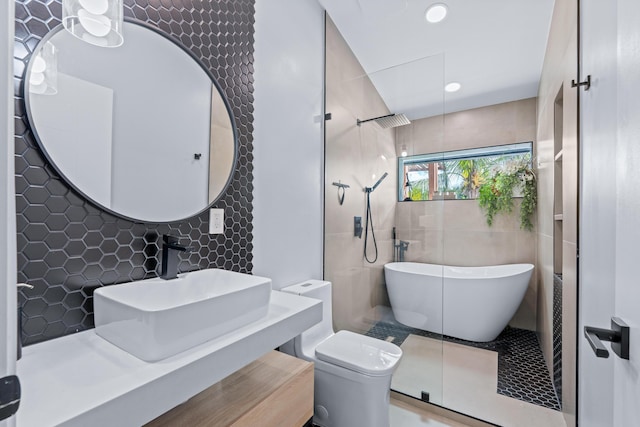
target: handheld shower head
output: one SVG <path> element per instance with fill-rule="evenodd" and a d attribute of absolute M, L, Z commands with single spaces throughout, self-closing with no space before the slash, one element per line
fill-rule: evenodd
<path fill-rule="evenodd" d="M 365 231 L 364 252 L 364 256 L 367 262 L 372 264 L 375 263 L 378 258 L 378 251 L 377 244 L 374 232 L 370 199 L 371 194 L 389 174 L 386 171 L 377 181 L 372 187 L 365 187 L 364 190 L 366 194 L 366 214 Z M 367 249 L 369 224 L 371 229 L 371 233 L 375 250 L 375 256 L 372 261 L 368 258 Z"/>
<path fill-rule="evenodd" d="M 373 192 L 388 175 L 388 174 L 389 173 L 385 172 L 372 187 L 365 187 L 365 192 L 369 193 Z"/>

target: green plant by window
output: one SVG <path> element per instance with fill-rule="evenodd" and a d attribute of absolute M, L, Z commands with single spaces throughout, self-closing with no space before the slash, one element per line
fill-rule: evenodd
<path fill-rule="evenodd" d="M 513 210 L 513 194 L 515 189 L 521 189 L 523 198 L 520 209 L 520 220 L 521 228 L 529 231 L 533 230 L 532 216 L 535 211 L 537 200 L 537 193 L 536 178 L 531 167 L 530 157 L 526 156 L 508 163 L 505 167 L 495 169 L 486 182 L 479 188 L 479 205 L 484 210 L 488 226 L 492 225 L 495 215 L 502 213 L 510 214 Z"/>
<path fill-rule="evenodd" d="M 414 182 L 410 187 L 410 198 L 412 201 L 427 200 L 429 199 L 429 184 L 428 179 L 419 180 Z"/>
<path fill-rule="evenodd" d="M 430 153 L 398 158 L 398 201 L 452 200 L 450 199 L 466 200 L 479 198 L 479 190 L 482 185 L 488 182 L 495 168 L 504 166 L 515 159 L 526 158 L 531 159 L 532 147 L 531 141 L 522 143 L 474 148 L 435 153 Z"/>

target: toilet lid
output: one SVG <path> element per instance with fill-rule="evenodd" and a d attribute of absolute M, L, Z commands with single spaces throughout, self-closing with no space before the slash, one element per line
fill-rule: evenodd
<path fill-rule="evenodd" d="M 373 376 L 381 376 L 389 374 L 393 371 L 402 355 L 402 350 L 398 346 L 388 342 L 347 331 L 340 331 L 318 345 L 315 352 L 318 359 L 358 372 Z"/>

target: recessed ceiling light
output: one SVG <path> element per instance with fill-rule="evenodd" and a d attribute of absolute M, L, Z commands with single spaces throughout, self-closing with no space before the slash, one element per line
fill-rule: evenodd
<path fill-rule="evenodd" d="M 440 22 L 446 18 L 448 11 L 448 9 L 446 5 L 442 3 L 436 3 L 427 8 L 425 15 L 426 19 L 429 23 L 436 23 Z"/>
<path fill-rule="evenodd" d="M 446 92 L 456 92 L 461 89 L 461 84 L 458 82 L 450 82 L 444 88 Z"/>

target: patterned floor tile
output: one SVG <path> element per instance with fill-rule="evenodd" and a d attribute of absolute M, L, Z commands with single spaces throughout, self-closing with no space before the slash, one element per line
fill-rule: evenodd
<path fill-rule="evenodd" d="M 543 355 L 535 332 L 507 326 L 499 336 L 493 341 L 484 343 L 472 342 L 416 329 L 395 323 L 378 322 L 365 334 L 385 341 L 393 337 L 392 342 L 397 345 L 401 345 L 407 337 L 411 334 L 437 339 L 443 339 L 447 341 L 498 352 L 498 370 L 497 393 L 509 397 L 555 410 L 560 410 L 558 399 L 547 370 Z"/>

